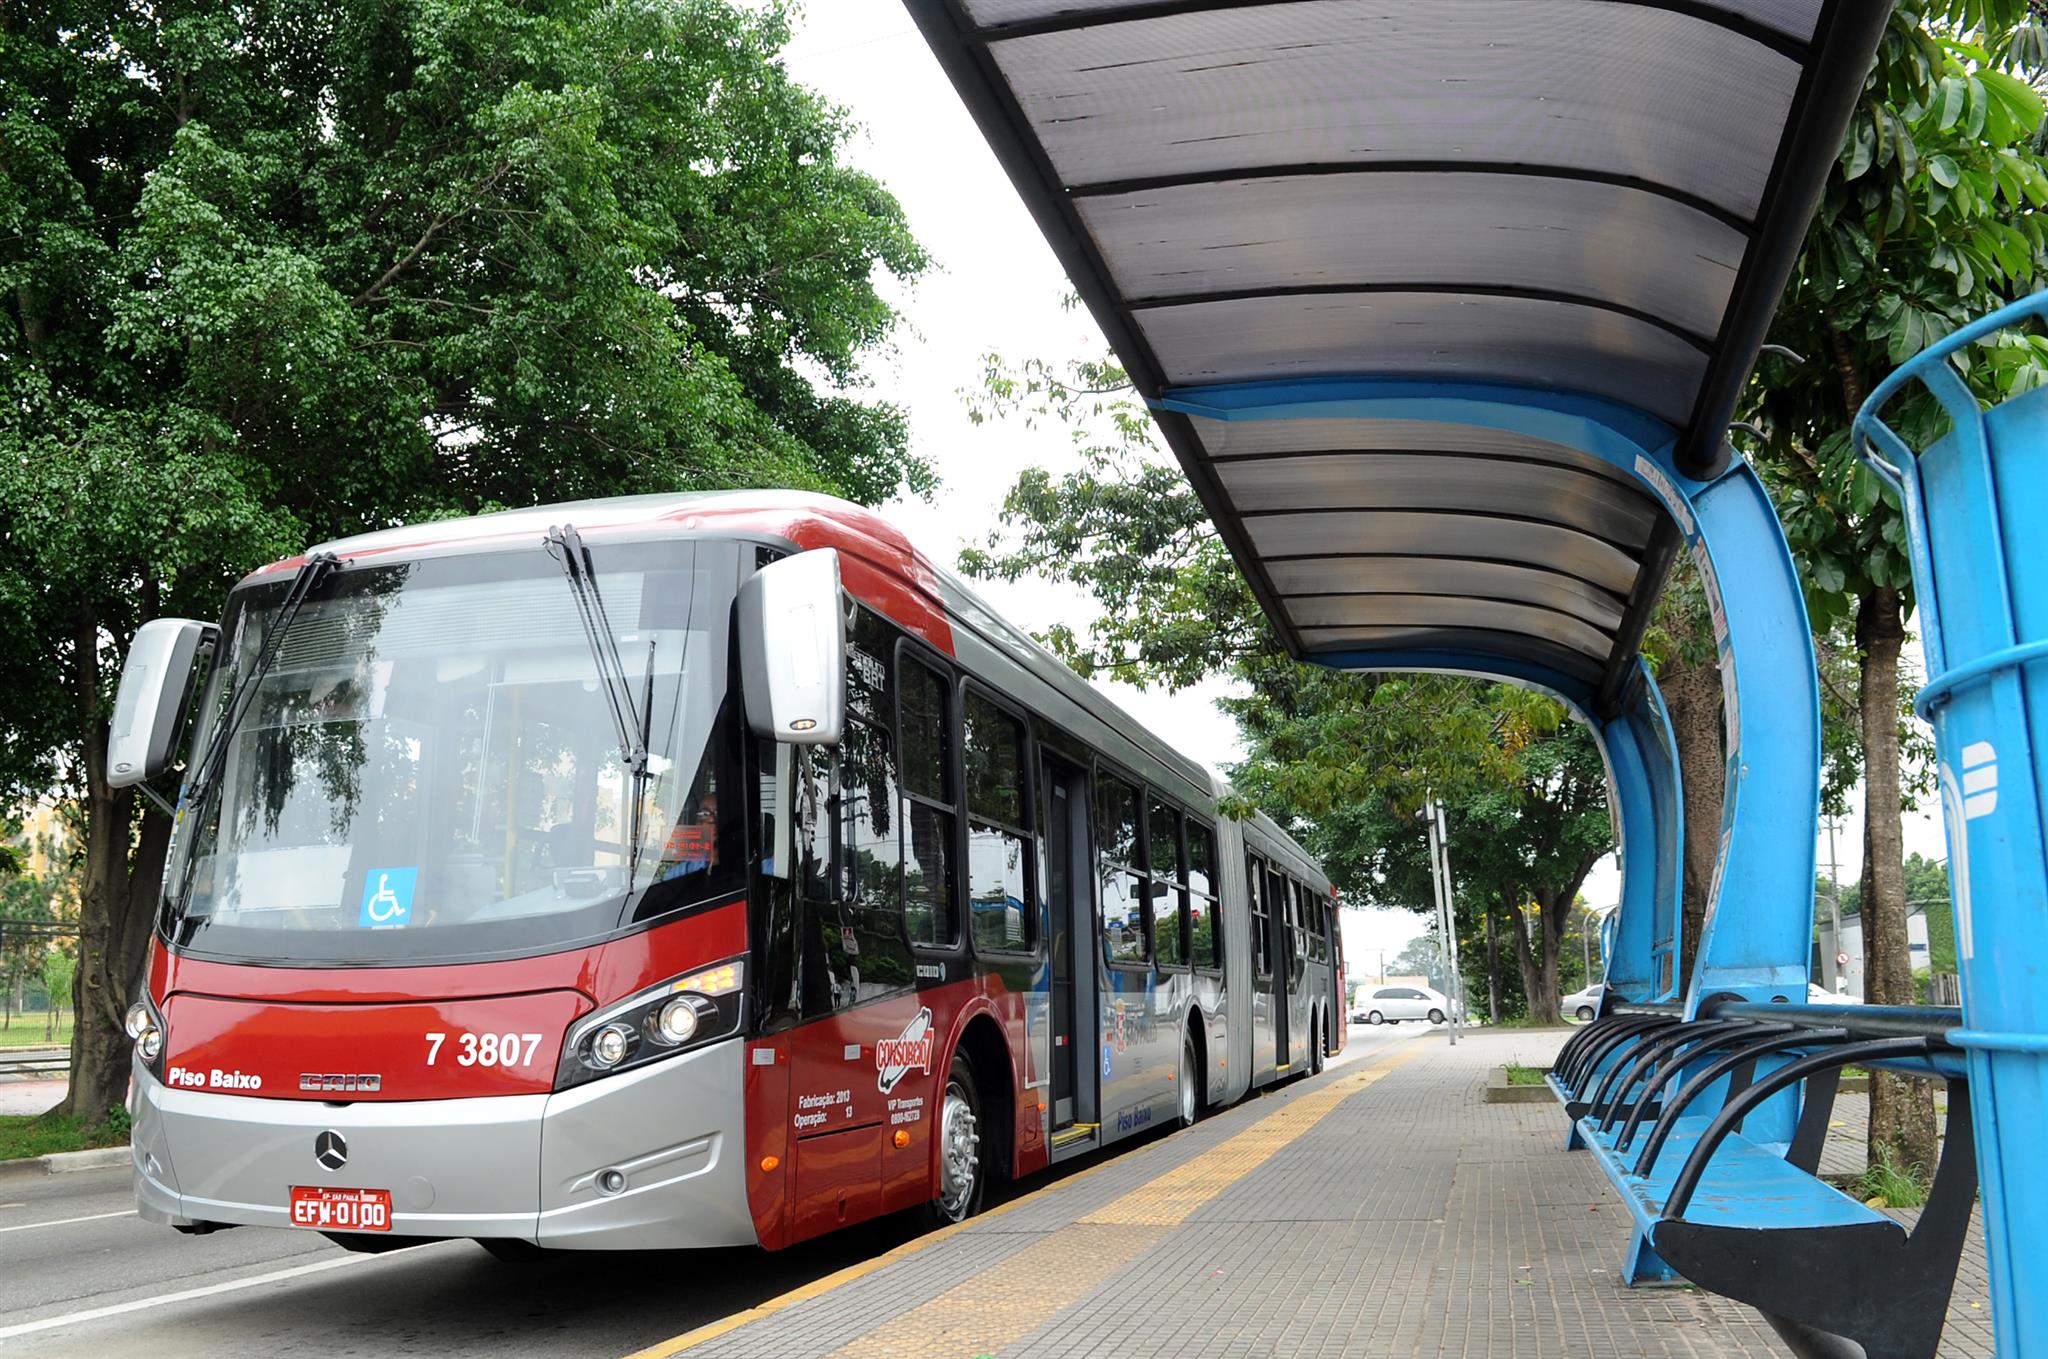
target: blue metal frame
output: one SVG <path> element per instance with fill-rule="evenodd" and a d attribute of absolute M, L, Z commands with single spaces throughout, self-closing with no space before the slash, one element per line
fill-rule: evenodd
<path fill-rule="evenodd" d="M 1817 673 L 1800 583 L 1774 509 L 1755 471 L 1739 459 L 1712 481 L 1696 481 L 1677 472 L 1674 429 L 1640 411 L 1600 398 L 1509 384 L 1357 377 L 1168 389 L 1154 404 L 1165 411 L 1224 421 L 1303 418 L 1425 421 L 1510 432 L 1577 449 L 1623 471 L 1665 506 L 1690 551 L 1711 609 L 1722 674 L 1728 755 L 1720 850 L 1692 976 L 1683 985 L 1684 1016 L 1692 1019 L 1707 998 L 1804 1001 L 1809 972 L 1821 754 Z M 1598 717 L 1591 685 L 1523 659 L 1474 652 L 1364 649 L 1314 655 L 1319 663 L 1342 669 L 1438 671 L 1504 679 L 1553 693 L 1593 727 L 1610 774 L 1622 838 L 1623 898 L 1613 927 L 1610 992 L 1652 1002 L 1677 1000 L 1683 819 L 1675 745 L 1661 697 L 1642 662 L 1614 717 Z M 1794 1091 L 1753 1113 L 1745 1130 L 1761 1146 L 1789 1146 L 1799 1105 Z M 1639 1229 L 1624 1270 L 1630 1280 L 1670 1276 Z"/>
<path fill-rule="evenodd" d="M 2048 293 L 2041 293 L 1964 327 L 1901 367 L 1872 393 L 1853 425 L 1858 451 L 1900 495 L 1909 531 L 1919 628 L 1930 678 L 1916 706 L 1934 728 L 1955 911 L 1964 1026 L 1949 1038 L 1967 1051 L 1996 1334 L 2004 1354 L 2048 1353 L 2048 1252 L 2022 1248 L 2020 1227 L 2048 1210 L 2048 1162 L 2040 1154 L 2040 1129 L 2048 1123 L 2048 976 L 2041 959 L 2048 928 L 2048 820 L 2044 820 L 2043 789 L 2048 787 L 2048 560 L 2035 537 L 2048 519 L 2048 390 L 2035 390 L 1985 412 L 1948 360 L 1996 331 L 2048 316 Z M 1917 455 L 1878 416 L 1901 388 L 1923 384 L 1948 415 L 1952 431 Z"/>

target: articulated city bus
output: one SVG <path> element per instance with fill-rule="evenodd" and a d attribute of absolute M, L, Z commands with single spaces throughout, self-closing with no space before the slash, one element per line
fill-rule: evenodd
<path fill-rule="evenodd" d="M 506 1257 L 545 1248 L 781 1247 L 883 1213 L 919 1207 L 941 1221 L 972 1215 L 988 1186 L 1319 1067 L 1344 1036 L 1334 902 L 1318 867 L 1270 821 L 1218 816 L 1219 781 L 1145 731 L 862 508 L 808 494 L 734 492 L 586 502 L 373 533 L 256 571 L 234 591 L 222 625 L 160 619 L 137 633 L 115 713 L 108 767 L 126 784 L 168 773 L 188 710 L 197 714 L 144 992 L 131 1009 L 135 1186 L 142 1216 L 193 1232 L 253 1223 L 316 1229 L 358 1249 L 465 1236 Z"/>

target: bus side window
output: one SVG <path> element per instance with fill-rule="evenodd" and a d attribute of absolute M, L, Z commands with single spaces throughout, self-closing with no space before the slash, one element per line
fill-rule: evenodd
<path fill-rule="evenodd" d="M 950 949 L 960 939 L 954 913 L 956 791 L 953 786 L 951 697 L 948 682 L 929 667 L 905 654 L 901 664 L 900 717 L 906 814 L 904 854 L 904 915 L 911 943 Z"/>
<path fill-rule="evenodd" d="M 1191 953 L 1190 961 L 1196 968 L 1213 970 L 1222 967 L 1220 938 L 1216 923 L 1215 854 L 1213 829 L 1190 818 L 1186 822 Z"/>
<path fill-rule="evenodd" d="M 848 635 L 848 720 L 840 748 L 838 894 L 840 902 L 841 944 L 856 1000 L 862 1002 L 913 987 L 914 974 L 904 936 L 901 900 L 900 799 L 894 748 L 888 721 L 894 699 L 890 661 L 893 638 L 887 625 L 869 610 L 859 609 Z"/>
<path fill-rule="evenodd" d="M 1149 896 L 1152 908 L 1154 951 L 1158 966 L 1180 966 L 1188 962 L 1185 941 L 1186 889 L 1186 864 L 1181 842 L 1181 815 L 1176 809 L 1155 798 L 1147 798 Z"/>
<path fill-rule="evenodd" d="M 1095 788 L 1095 823 L 1102 932 L 1110 962 L 1141 965 L 1150 958 L 1144 909 L 1148 882 L 1138 870 L 1140 850 L 1137 789 L 1106 772 L 1099 776 Z"/>
<path fill-rule="evenodd" d="M 971 687 L 966 691 L 963 705 L 968 824 L 968 864 L 970 931 L 977 952 L 1026 952 L 1035 946 L 1036 896 L 1030 881 L 1033 860 L 1028 791 L 1025 779 L 1025 729 L 1022 721 Z"/>
<path fill-rule="evenodd" d="M 1269 953 L 1270 931 L 1264 864 L 1256 855 L 1247 854 L 1246 879 L 1251 921 L 1250 940 L 1252 966 L 1255 977 L 1270 976 L 1271 968 Z"/>

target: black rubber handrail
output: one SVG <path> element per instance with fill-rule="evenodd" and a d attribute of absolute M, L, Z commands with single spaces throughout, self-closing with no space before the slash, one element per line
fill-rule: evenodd
<path fill-rule="evenodd" d="M 1603 1031 L 1610 1020 L 1605 1015 L 1581 1027 L 1560 1050 L 1552 1064 L 1553 1073 L 1560 1073 L 1569 1066 L 1576 1054 L 1597 1034 Z"/>
<path fill-rule="evenodd" d="M 1835 1069 L 1864 1060 L 1927 1051 L 1931 1041 L 1926 1035 L 1849 1043 L 1795 1059 L 1763 1076 L 1725 1104 L 1709 1123 L 1675 1181 L 1661 1211 L 1664 1217 L 1681 1219 L 1717 1147 L 1763 1101 L 1820 1070 Z"/>
<path fill-rule="evenodd" d="M 1643 1081 L 1642 1093 L 1635 1107 L 1640 1108 L 1655 1094 L 1654 1079 L 1668 1056 L 1681 1069 L 1690 1058 L 1678 1060 L 1676 1054 L 1692 1045 L 1738 1034 L 1758 1027 L 1746 1021 L 1713 1021 L 1679 1026 L 1678 1031 L 1656 1039 L 1624 1069 L 1618 1063 L 1608 1082 L 1613 1086 L 1612 1097 L 1604 1101 L 1597 1095 L 1589 1114 L 1599 1120 L 1599 1130 L 1604 1132 L 1618 1121 L 1628 1107 L 1628 1095 L 1639 1079 Z"/>
<path fill-rule="evenodd" d="M 1562 1080 L 1566 1087 L 1573 1095 L 1579 1095 L 1581 1086 L 1599 1066 L 1601 1060 L 1621 1045 L 1641 1035 L 1680 1022 L 1673 1016 L 1635 1016 L 1620 1019 L 1575 1057 L 1572 1067 Z"/>
<path fill-rule="evenodd" d="M 1576 1094 L 1578 1083 L 1611 1045 L 1644 1028 L 1669 1022 L 1655 1017 L 1622 1016 L 1596 1022 L 1583 1043 L 1569 1060 L 1557 1068 L 1564 1083 Z"/>
<path fill-rule="evenodd" d="M 1590 1099 L 1588 1112 L 1597 1117 L 1610 1101 L 1626 1092 L 1627 1084 L 1616 1084 L 1624 1081 L 1631 1082 L 1646 1060 L 1653 1060 L 1657 1054 L 1682 1041 L 1687 1034 L 1696 1030 L 1697 1025 L 1681 1022 L 1660 1030 L 1656 1030 L 1631 1052 L 1619 1058 L 1608 1066 L 1606 1073 Z"/>
<path fill-rule="evenodd" d="M 1812 1028 L 1840 1028 L 1857 1037 L 1928 1037 L 1939 1046 L 1947 1047 L 1946 1035 L 1963 1024 L 1959 1007 L 1862 1005 L 1858 1004 L 1780 1004 L 1727 1001 L 1704 1007 L 1714 1019 L 1747 1019 Z"/>
<path fill-rule="evenodd" d="M 1746 1062 L 1753 1063 L 1757 1058 L 1788 1050 L 1847 1041 L 1847 1035 L 1839 1030 L 1804 1030 L 1784 1033 L 1736 1049 L 1710 1064 L 1684 1085 L 1674 1099 L 1668 1100 L 1636 1164 L 1634 1173 L 1642 1178 L 1648 1176 L 1684 1109 L 1721 1078 Z M 1737 1092 L 1731 1090 L 1730 1099 L 1737 1097 Z"/>
<path fill-rule="evenodd" d="M 1649 1079 L 1636 1105 L 1630 1112 L 1613 1145 L 1617 1155 L 1628 1150 L 1649 1108 L 1659 1094 L 1677 1081 L 1692 1062 L 1712 1051 L 1728 1047 L 1731 1041 L 1748 1042 L 1776 1037 L 1790 1031 L 1786 1025 L 1756 1025 L 1745 1022 L 1720 1037 L 1707 1041 L 1700 1050 L 1690 1054 L 1683 1060 L 1670 1063 Z"/>

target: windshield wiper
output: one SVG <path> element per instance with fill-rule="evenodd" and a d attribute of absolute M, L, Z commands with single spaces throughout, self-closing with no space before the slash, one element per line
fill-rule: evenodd
<path fill-rule="evenodd" d="M 266 633 L 262 647 L 246 674 L 235 678 L 235 687 L 221 720 L 212 731 L 205 749 L 197 754 L 181 802 L 192 813 L 196 826 L 221 776 L 238 727 L 254 705 L 260 686 L 279 655 L 286 635 L 308 597 L 341 565 L 338 558 L 326 552 L 309 554 L 296 569 Z M 200 856 L 188 853 L 183 865 L 177 896 L 182 900 Z"/>
<path fill-rule="evenodd" d="M 620 751 L 634 782 L 630 818 L 627 890 L 632 891 L 641 850 L 644 795 L 649 773 L 655 639 L 650 639 L 640 698 L 637 705 L 603 604 L 590 554 L 573 524 L 549 528 L 545 539 L 549 552 L 562 562 L 616 728 Z"/>

